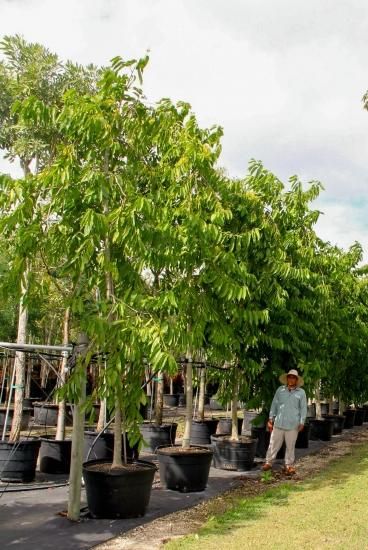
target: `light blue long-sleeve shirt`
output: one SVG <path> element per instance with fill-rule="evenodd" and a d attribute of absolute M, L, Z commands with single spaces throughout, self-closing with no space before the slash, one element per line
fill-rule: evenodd
<path fill-rule="evenodd" d="M 289 430 L 297 428 L 300 423 L 304 425 L 307 414 L 307 403 L 305 391 L 301 388 L 296 388 L 289 391 L 287 386 L 283 385 L 277 389 L 272 402 L 269 417 L 270 419 L 274 420 L 274 425 L 278 428 Z"/>

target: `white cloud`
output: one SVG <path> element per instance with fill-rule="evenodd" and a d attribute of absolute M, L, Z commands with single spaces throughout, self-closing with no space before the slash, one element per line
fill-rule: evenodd
<path fill-rule="evenodd" d="M 112 56 L 137 57 L 151 49 L 151 62 L 146 71 L 145 90 L 150 99 L 155 100 L 163 96 L 190 101 L 202 125 L 220 124 L 225 128 L 222 162 L 232 175 L 245 174 L 249 159 L 253 157 L 260 159 L 283 180 L 296 173 L 305 180 L 318 179 L 325 184 L 324 202 L 331 205 L 319 225 L 322 238 L 337 234 L 341 245 L 351 242 L 350 236 L 366 242 L 367 230 L 361 218 L 355 221 L 351 214 L 351 198 L 367 196 L 368 114 L 362 107 L 361 98 L 368 86 L 366 67 L 366 54 L 368 43 L 368 3 L 364 0 L 276 0 L 59 0 L 0 0 L 0 35 L 19 33 L 29 40 L 41 42 L 64 58 L 70 58 L 85 63 L 105 64 Z"/>

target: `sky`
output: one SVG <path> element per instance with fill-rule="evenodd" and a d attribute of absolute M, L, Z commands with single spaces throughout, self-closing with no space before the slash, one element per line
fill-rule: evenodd
<path fill-rule="evenodd" d="M 319 180 L 325 189 L 314 205 L 323 212 L 317 225 L 317 233 L 325 240 L 344 248 L 358 240 L 364 247 L 364 260 L 368 261 L 368 112 L 363 109 L 362 96 L 368 88 L 367 58 L 368 42 L 368 2 L 364 0 L 44 0 L 0 0 L 0 37 L 19 33 L 27 40 L 41 43 L 65 60 L 106 65 L 116 54 L 128 59 L 143 56 L 149 50 L 150 62 L 145 72 L 144 89 L 147 98 L 153 102 L 163 97 L 190 102 L 202 126 L 221 125 L 224 131 L 221 163 L 230 176 L 245 177 L 250 159 L 256 158 L 286 183 L 289 177 L 296 174 L 307 185 L 309 181 Z M 5 161 L 0 160 L 0 170 L 10 171 Z"/>

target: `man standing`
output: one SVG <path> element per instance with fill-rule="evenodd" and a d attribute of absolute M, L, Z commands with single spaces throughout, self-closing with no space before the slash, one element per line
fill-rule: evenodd
<path fill-rule="evenodd" d="M 271 434 L 270 442 L 266 457 L 266 461 L 262 468 L 263 471 L 271 470 L 273 462 L 284 441 L 286 445 L 285 462 L 285 472 L 290 475 L 295 474 L 295 469 L 293 465 L 295 460 L 295 445 L 298 434 L 298 432 L 303 430 L 307 412 L 307 403 L 305 391 L 301 387 L 304 383 L 303 378 L 299 376 L 297 370 L 293 369 L 286 373 L 280 376 L 279 380 L 283 385 L 278 388 L 273 399 L 271 407 L 267 426 Z"/>

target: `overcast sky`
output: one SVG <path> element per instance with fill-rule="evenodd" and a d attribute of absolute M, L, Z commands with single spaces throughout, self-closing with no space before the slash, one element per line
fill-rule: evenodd
<path fill-rule="evenodd" d="M 296 173 L 305 182 L 318 179 L 326 188 L 317 204 L 324 214 L 318 224 L 318 232 L 322 238 L 344 247 L 358 240 L 363 245 L 368 262 L 368 112 L 363 110 L 362 97 L 368 86 L 367 58 L 368 50 L 368 0 L 0 0 L 0 35 L 20 33 L 28 40 L 42 43 L 63 58 L 85 63 L 105 64 L 117 54 L 127 58 L 142 56 L 150 49 L 150 62 L 145 74 L 144 92 L 151 101 L 164 97 L 189 101 L 203 126 L 218 124 L 224 128 L 222 164 L 231 176 L 245 175 L 250 158 L 259 159 L 283 181 Z M 5 170 L 5 163 L 0 161 L 0 168 Z"/>

